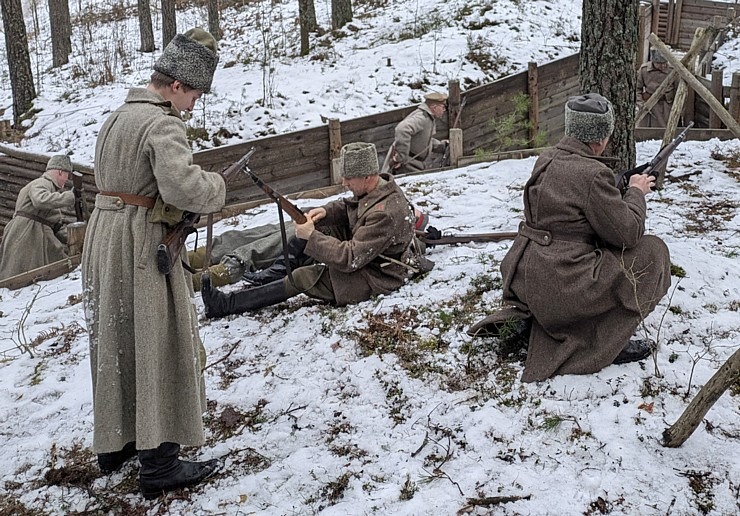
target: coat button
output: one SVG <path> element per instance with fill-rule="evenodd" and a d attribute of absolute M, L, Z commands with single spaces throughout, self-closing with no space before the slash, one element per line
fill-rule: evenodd
<path fill-rule="evenodd" d="M 549 241 L 549 236 L 547 235 L 546 234 L 543 238 L 544 241 L 547 242 Z"/>
<path fill-rule="evenodd" d="M 118 199 L 115 204 L 116 204 L 116 207 L 120 208 L 124 205 L 123 204 L 122 200 Z"/>

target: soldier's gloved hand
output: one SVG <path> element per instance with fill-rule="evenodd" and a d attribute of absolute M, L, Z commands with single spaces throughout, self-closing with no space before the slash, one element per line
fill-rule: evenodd
<path fill-rule="evenodd" d="M 428 226 L 426 230 L 426 240 L 437 240 L 442 238 L 442 234 L 440 230 L 432 226 Z"/>

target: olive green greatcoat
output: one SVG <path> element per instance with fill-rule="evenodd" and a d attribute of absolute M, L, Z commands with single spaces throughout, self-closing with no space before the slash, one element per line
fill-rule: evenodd
<path fill-rule="evenodd" d="M 56 232 L 49 226 L 16 214 L 4 229 L 0 265 L 0 280 L 29 271 L 65 258 L 66 254 L 66 230 L 62 227 Z M 42 176 L 32 181 L 20 190 L 15 207 L 16 212 L 23 211 L 37 216 L 53 224 L 69 222 L 63 210 L 74 209 L 74 195 L 71 191 L 61 192 L 54 181 L 46 172 Z"/>
<path fill-rule="evenodd" d="M 385 260 L 381 255 L 404 262 L 408 257 L 409 246 L 414 234 L 414 215 L 412 207 L 401 190 L 390 175 L 382 174 L 380 182 L 376 188 L 364 196 L 341 199 L 325 205 L 326 217 L 316 224 L 318 231 L 313 232 L 307 242 L 305 253 L 318 261 L 327 265 L 335 301 L 339 306 L 368 300 L 372 295 L 389 293 L 401 287 L 410 276 L 408 268 Z M 333 234 L 345 234 L 343 239 L 322 233 L 320 229 L 330 227 Z"/>
<path fill-rule="evenodd" d="M 664 81 L 668 76 L 672 70 L 669 66 L 666 70 L 660 70 L 654 67 L 653 62 L 647 62 L 640 66 L 637 75 L 637 87 L 638 103 L 642 103 L 641 94 L 643 91 L 652 95 Z M 666 127 L 672 106 L 676 90 L 674 83 L 662 96 L 656 105 L 652 108 L 650 112 L 644 116 L 638 125 L 640 127 Z"/>
<path fill-rule="evenodd" d="M 424 170 L 426 160 L 432 152 L 443 153 L 445 149 L 445 143 L 433 138 L 436 131 L 436 124 L 435 119 L 426 103 L 422 103 L 419 107 L 400 122 L 395 129 L 395 139 L 394 146 L 398 162 L 402 164 L 402 172 L 407 172 Z"/>
<path fill-rule="evenodd" d="M 204 442 L 202 420 L 205 403 L 202 369 L 202 345 L 198 332 L 191 280 L 178 260 L 169 276 L 161 274 L 156 265 L 156 249 L 166 232 L 164 224 L 149 222 L 150 209 L 122 203 L 117 196 L 97 195 L 95 209 L 88 223 L 82 263 L 85 310 L 89 334 L 94 406 L 94 451 L 98 453 L 120 450 L 128 441 L 136 441 L 138 450 L 154 448 L 164 441 L 196 446 Z M 194 165 L 183 122 L 178 111 L 158 94 L 139 88 L 129 90 L 125 103 L 108 118 L 101 128 L 96 144 L 95 177 L 98 190 L 153 197 L 160 195 L 163 201 L 180 209 L 198 213 L 215 212 L 224 205 L 225 185 L 221 177 Z"/>
<path fill-rule="evenodd" d="M 564 137 L 557 145 L 540 156 L 526 185 L 523 198 L 525 221 L 501 266 L 504 283 L 504 301 L 530 312 L 534 318 L 522 381 L 539 381 L 558 374 L 583 374 L 595 372 L 612 363 L 633 334 L 642 318 L 651 312 L 670 286 L 670 262 L 668 248 L 658 237 L 644 235 L 646 205 L 643 193 L 638 188 L 629 188 L 623 197 L 614 184 L 614 173 L 597 160 L 588 145 L 570 137 Z"/>

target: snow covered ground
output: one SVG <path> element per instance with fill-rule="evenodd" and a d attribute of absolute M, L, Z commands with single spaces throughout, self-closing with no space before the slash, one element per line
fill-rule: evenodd
<path fill-rule="evenodd" d="M 553 514 L 737 514 L 740 510 L 740 386 L 723 396 L 706 416 L 706 420 L 680 449 L 662 448 L 660 433 L 677 419 L 691 398 L 738 346 L 740 299 L 738 222 L 740 145 L 735 141 L 686 142 L 674 153 L 665 190 L 649 197 L 648 231 L 667 241 L 676 275 L 668 295 L 646 320 L 645 331 L 661 345 L 653 361 L 609 367 L 595 375 L 558 377 L 538 384 L 520 383 L 524 350 L 492 340 L 468 338 L 465 328 L 497 306 L 501 297 L 499 264 L 511 243 L 470 244 L 429 250 L 436 269 L 393 294 L 339 309 L 301 297 L 254 314 L 202 322 L 201 332 L 207 351 L 207 446 L 185 451 L 195 458 L 223 457 L 225 470 L 204 485 L 147 503 L 136 492 L 136 461 L 112 476 L 100 476 L 91 453 L 92 421 L 89 363 L 79 272 L 16 291 L 0 290 L 0 514 L 305 514 L 340 515 Z M 472 39 L 483 35 L 512 71 L 577 51 L 581 2 L 509 1 L 470 3 L 421 0 L 356 4 L 354 30 L 339 39 L 322 36 L 326 59 L 296 58 L 295 4 L 258 2 L 227 11 L 227 31 L 213 93 L 196 112 L 212 135 L 222 127 L 235 134 L 230 142 L 320 124 L 320 115 L 350 118 L 408 104 L 428 90 L 443 88 L 449 78 L 484 80 L 491 76 L 465 58 Z M 93 63 L 78 52 L 62 71 L 48 71 L 48 37 L 41 38 L 38 69 L 44 70 L 38 114 L 21 145 L 36 152 L 72 151 L 75 161 L 91 162 L 96 131 L 109 111 L 121 103 L 127 86 L 145 84 L 154 56 L 139 54 L 135 19 L 91 27 L 85 49 L 107 47 L 117 82 L 89 89 L 78 70 L 96 71 L 107 55 L 100 48 Z M 529 158 L 399 179 L 410 199 L 429 213 L 432 225 L 451 233 L 513 231 L 521 218 L 521 192 L 535 159 Z M 275 207 L 268 205 L 217 224 L 215 232 L 277 221 Z M 272 47 L 285 51 L 266 68 L 259 64 L 268 33 Z M 178 26 L 203 25 L 204 8 L 182 13 Z M 468 498 L 511 497 L 508 503 L 468 508 Z M 638 162 L 658 151 L 658 141 L 638 145 Z M 329 2 L 318 2 L 319 21 L 326 27 Z M 414 40 L 396 37 L 415 26 L 422 35 Z M 274 22 L 269 31 L 260 31 L 257 14 Z M 430 82 L 420 91 L 408 85 L 425 77 Z M 418 28 L 422 20 L 437 20 L 430 31 Z M 77 26 L 74 38 L 80 48 L 84 29 Z M 727 50 L 723 58 L 733 63 L 740 54 Z"/>

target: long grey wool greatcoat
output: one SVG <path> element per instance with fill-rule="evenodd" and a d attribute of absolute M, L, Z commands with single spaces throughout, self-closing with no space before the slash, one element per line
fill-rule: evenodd
<path fill-rule="evenodd" d="M 353 197 L 338 200 L 325 205 L 326 217 L 317 223 L 318 230 L 313 232 L 307 242 L 305 253 L 327 266 L 336 303 L 340 305 L 355 303 L 369 299 L 372 295 L 389 293 L 401 287 L 411 277 L 406 267 L 388 261 L 379 255 L 383 255 L 403 262 L 407 259 L 409 246 L 414 235 L 414 214 L 411 205 L 392 177 L 387 174 L 382 174 L 378 185 L 374 190 L 359 198 Z M 347 236 L 342 240 L 322 233 L 319 229 L 332 225 Z"/>
<path fill-rule="evenodd" d="M 398 156 L 398 160 L 407 171 L 421 170 L 425 168 L 424 162 L 432 152 L 444 153 L 446 145 L 433 137 L 436 131 L 436 124 L 435 119 L 426 103 L 421 103 L 418 108 L 402 120 L 395 128 L 395 151 Z"/>
<path fill-rule="evenodd" d="M 637 89 L 638 101 L 642 103 L 641 94 L 644 91 L 652 95 L 669 75 L 672 70 L 670 67 L 662 71 L 654 67 L 653 62 L 647 62 L 640 66 L 637 75 Z M 666 127 L 672 106 L 676 90 L 674 83 L 663 95 L 658 102 L 645 117 L 644 116 L 638 125 L 640 127 Z"/>
<path fill-rule="evenodd" d="M 136 441 L 138 449 L 152 449 L 164 441 L 197 446 L 204 442 L 202 419 L 205 404 L 201 354 L 202 344 L 198 334 L 191 279 L 178 260 L 169 276 L 161 274 L 156 267 L 156 249 L 168 229 L 162 224 L 149 222 L 149 208 L 123 204 L 116 196 L 98 195 L 95 209 L 88 223 L 82 263 L 85 310 L 89 334 L 94 406 L 94 452 L 99 453 L 120 450 L 128 441 Z M 218 211 L 225 203 L 225 184 L 221 177 L 194 165 L 183 122 L 178 111 L 158 94 L 139 88 L 131 88 L 124 104 L 104 122 L 97 140 L 95 164 L 96 185 L 102 191 L 125 193 L 151 197 L 160 196 L 164 202 L 187 211 L 203 213 Z"/>
<path fill-rule="evenodd" d="M 659 237 L 644 235 L 646 208 L 644 196 L 638 188 L 629 188 L 623 198 L 614 184 L 614 173 L 597 159 L 587 145 L 571 137 L 564 137 L 554 148 L 544 152 L 537 161 L 523 195 L 525 221 L 521 224 L 519 233 L 501 265 L 505 302 L 531 312 L 533 323 L 522 382 L 541 381 L 554 375 L 593 373 L 612 363 L 633 334 L 642 318 L 652 311 L 670 287 L 670 261 L 668 248 Z"/>
<path fill-rule="evenodd" d="M 5 279 L 57 261 L 66 257 L 66 232 L 62 229 L 56 232 L 49 226 L 16 214 L 5 227 L 2 244 L 2 257 L 0 263 L 0 279 Z M 52 178 L 45 172 L 42 176 L 32 181 L 21 189 L 15 205 L 15 212 L 23 211 L 37 216 L 54 224 L 68 222 L 63 210 L 71 210 L 74 206 L 74 195 L 72 191 L 61 192 Z"/>

